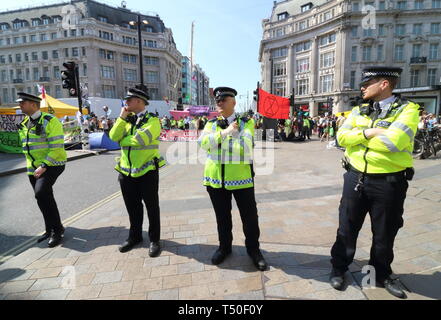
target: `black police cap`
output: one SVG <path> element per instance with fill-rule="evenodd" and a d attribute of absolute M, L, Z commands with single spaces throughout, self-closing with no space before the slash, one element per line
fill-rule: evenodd
<path fill-rule="evenodd" d="M 39 97 L 28 93 L 22 92 L 17 92 L 18 98 L 16 101 L 17 102 L 27 101 L 31 101 L 35 102 L 40 103 L 42 99 Z"/>
<path fill-rule="evenodd" d="M 216 101 L 222 98 L 223 97 L 229 96 L 234 97 L 237 95 L 237 91 L 235 89 L 228 87 L 218 87 L 214 89 L 213 93 Z"/>
<path fill-rule="evenodd" d="M 375 66 L 371 66 L 363 69 L 362 74 L 361 85 L 371 80 L 372 79 L 382 77 L 399 78 L 403 70 L 402 69 L 397 67 Z"/>
<path fill-rule="evenodd" d="M 141 99 L 146 102 L 147 105 L 150 98 L 147 93 L 142 90 L 135 88 L 129 88 L 125 97 L 123 98 L 126 100 L 127 100 L 134 97 Z"/>

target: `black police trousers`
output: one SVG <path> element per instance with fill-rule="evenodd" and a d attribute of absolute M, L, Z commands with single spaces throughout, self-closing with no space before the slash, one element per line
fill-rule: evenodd
<path fill-rule="evenodd" d="M 353 171 L 349 171 L 344 174 L 344 186 L 339 208 L 339 227 L 337 233 L 336 241 L 331 250 L 331 261 L 333 268 L 343 272 L 348 271 L 348 266 L 352 263 L 356 249 L 356 241 L 366 215 L 369 211 L 373 236 L 369 264 L 375 268 L 376 280 L 381 283 L 392 274 L 391 264 L 394 258 L 393 249 L 394 241 L 398 231 L 403 225 L 403 221 L 404 203 L 408 186 L 408 182 L 403 175 L 391 177 L 365 177 L 364 186 L 361 191 L 354 191 L 358 181 L 359 174 Z"/>
<path fill-rule="evenodd" d="M 143 210 L 143 200 L 147 209 L 147 213 L 149 221 L 149 228 L 148 233 L 150 242 L 156 242 L 160 240 L 160 213 L 158 192 L 159 186 L 159 174 L 158 170 L 151 170 L 144 175 L 136 178 L 126 176 L 120 173 L 118 178 L 120 185 L 125 205 L 129 214 L 130 226 L 129 239 L 136 241 L 142 240 Z"/>
<path fill-rule="evenodd" d="M 252 253 L 259 250 L 259 240 L 260 232 L 258 224 L 258 217 L 254 191 L 254 187 L 236 190 L 227 190 L 224 188 L 214 188 L 207 186 L 207 190 L 209 194 L 216 216 L 219 241 L 221 250 L 226 251 L 231 251 L 233 238 L 232 231 L 232 217 L 231 213 L 232 207 L 232 196 L 234 195 L 240 214 L 242 222 L 246 248 L 248 253 Z"/>
<path fill-rule="evenodd" d="M 58 208 L 53 193 L 53 186 L 58 178 L 65 169 L 65 165 L 61 166 L 48 166 L 44 174 L 37 179 L 33 176 L 28 176 L 34 191 L 35 198 L 44 218 L 46 232 L 51 233 L 52 231 L 55 233 L 60 233 L 63 229 Z"/>

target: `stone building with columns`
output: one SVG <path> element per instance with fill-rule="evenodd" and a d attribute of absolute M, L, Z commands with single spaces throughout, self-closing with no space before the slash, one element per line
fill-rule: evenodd
<path fill-rule="evenodd" d="M 81 85 L 87 85 L 89 97 L 118 99 L 124 96 L 126 89 L 140 83 L 139 58 L 143 59 L 143 67 L 144 83 L 148 88 L 152 100 L 170 100 L 176 102 L 181 95 L 182 79 L 182 56 L 176 47 L 171 29 L 167 28 L 161 18 L 155 13 L 140 13 L 127 9 L 123 1 L 121 7 L 114 7 L 92 0 L 72 0 L 68 2 L 0 12 L 0 105 L 5 106 L 16 106 L 15 99 L 16 92 L 21 91 L 38 94 L 37 84 L 44 85 L 47 93 L 57 98 L 68 98 L 68 91 L 62 88 L 60 71 L 64 69 L 63 62 L 74 61 L 78 64 Z M 138 35 L 136 22 L 138 13 L 144 22 L 141 27 L 142 57 L 139 57 Z"/>
<path fill-rule="evenodd" d="M 353 98 L 359 95 L 359 84 L 362 69 L 369 65 L 389 65 L 403 68 L 402 78 L 396 91 L 424 105 L 429 112 L 439 114 L 441 85 L 441 1 L 433 0 L 398 1 L 296 0 L 274 1 L 271 17 L 262 21 L 263 35 L 259 52 L 259 60 L 261 64 L 261 78 L 262 88 L 274 94 L 288 97 L 294 91 L 296 108 L 309 109 L 312 115 L 332 111 L 334 113 L 349 110 Z"/>

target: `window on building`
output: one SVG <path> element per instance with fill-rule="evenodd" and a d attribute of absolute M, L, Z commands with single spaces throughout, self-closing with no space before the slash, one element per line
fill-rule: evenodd
<path fill-rule="evenodd" d="M 111 33 L 104 31 L 99 31 L 99 37 L 106 40 L 110 40 L 113 41 L 113 33 Z"/>
<path fill-rule="evenodd" d="M 0 46 L 3 46 L 4 44 L 4 39 L 0 39 Z"/>
<path fill-rule="evenodd" d="M 135 38 L 123 36 L 122 39 L 123 37 L 123 42 L 124 44 L 133 45 L 135 44 Z M 147 43 L 145 39 L 144 42 L 144 46 L 147 46 Z"/>
<path fill-rule="evenodd" d="M 384 60 L 384 45 L 380 44 L 377 47 L 377 61 L 381 61 Z"/>
<path fill-rule="evenodd" d="M 137 70 L 131 69 L 124 69 L 123 76 L 125 81 L 137 81 Z"/>
<path fill-rule="evenodd" d="M 351 62 L 357 62 L 357 46 L 353 46 L 351 52 Z"/>
<path fill-rule="evenodd" d="M 306 4 L 301 6 L 301 12 L 305 12 L 312 9 L 313 5 L 313 3 L 308 3 Z"/>
<path fill-rule="evenodd" d="M 144 63 L 147 65 L 159 65 L 159 61 L 158 57 L 145 56 L 144 59 Z"/>
<path fill-rule="evenodd" d="M 109 66 L 105 66 L 101 65 L 101 77 L 103 78 L 110 79 L 114 79 L 115 77 L 115 72 L 114 67 Z"/>
<path fill-rule="evenodd" d="M 70 32 L 70 37 L 76 37 L 77 35 L 77 30 L 75 29 L 71 29 Z"/>
<path fill-rule="evenodd" d="M 16 78 L 19 79 L 23 80 L 23 78 L 22 69 L 17 69 L 16 72 Z"/>
<path fill-rule="evenodd" d="M 414 24 L 413 27 L 413 34 L 416 35 L 420 35 L 422 34 L 422 30 L 423 26 L 420 22 L 419 24 Z"/>
<path fill-rule="evenodd" d="M 352 5 L 352 11 L 356 12 L 359 11 L 359 3 L 357 2 L 353 2 Z"/>
<path fill-rule="evenodd" d="M 327 35 L 320 38 L 320 45 L 322 46 L 330 44 L 335 42 L 336 40 L 336 34 L 334 33 Z"/>
<path fill-rule="evenodd" d="M 379 24 L 378 27 L 378 36 L 385 36 L 385 25 L 383 24 Z"/>
<path fill-rule="evenodd" d="M 42 54 L 42 59 L 44 60 L 48 60 L 48 52 L 47 51 L 43 51 Z"/>
<path fill-rule="evenodd" d="M 38 66 L 36 69 L 34 66 L 33 71 L 33 80 L 38 81 L 39 81 L 40 75 Z"/>
<path fill-rule="evenodd" d="M 404 45 L 396 45 L 394 51 L 394 60 L 397 61 L 404 61 Z"/>
<path fill-rule="evenodd" d="M 52 58 L 54 59 L 58 59 L 59 58 L 58 51 L 59 50 L 52 50 Z"/>
<path fill-rule="evenodd" d="M 47 41 L 48 39 L 48 35 L 46 34 L 40 34 L 40 41 Z"/>
<path fill-rule="evenodd" d="M 1 23 L 0 26 L 0 30 L 4 31 L 9 29 L 9 25 L 6 23 Z"/>
<path fill-rule="evenodd" d="M 147 43 L 147 47 L 153 48 L 157 48 L 157 41 L 152 40 L 148 40 Z"/>
<path fill-rule="evenodd" d="M 288 16 L 288 12 L 284 12 L 282 13 L 281 13 L 277 15 L 278 21 L 280 21 L 288 18 L 289 14 Z"/>
<path fill-rule="evenodd" d="M 412 57 L 420 57 L 421 55 L 421 51 L 422 45 L 420 44 L 413 44 L 412 51 Z"/>
<path fill-rule="evenodd" d="M 67 38 L 68 36 L 68 31 L 66 30 L 64 30 L 63 34 L 64 32 L 64 38 Z M 100 32 L 101 34 L 101 31 Z"/>
<path fill-rule="evenodd" d="M 86 78 L 87 74 L 87 64 L 85 63 L 83 63 L 83 76 L 85 76 Z"/>
<path fill-rule="evenodd" d="M 137 56 L 135 55 L 130 55 L 130 63 L 136 64 L 137 62 Z"/>
<path fill-rule="evenodd" d="M 401 10 L 405 10 L 407 8 L 407 4 L 406 1 L 398 1 L 396 7 L 397 9 Z"/>
<path fill-rule="evenodd" d="M 296 65 L 296 72 L 299 73 L 304 72 L 308 72 L 310 70 L 309 59 L 310 58 L 304 58 L 302 59 L 298 59 Z"/>
<path fill-rule="evenodd" d="M 280 37 L 285 35 L 285 28 L 277 28 L 275 33 L 275 37 Z"/>
<path fill-rule="evenodd" d="M 68 48 L 64 48 L 64 57 L 69 57 L 69 49 Z"/>
<path fill-rule="evenodd" d="M 420 77 L 420 73 L 419 70 L 411 70 L 411 74 L 410 85 L 412 87 L 417 87 L 421 84 L 419 84 Z"/>
<path fill-rule="evenodd" d="M 53 69 L 53 78 L 56 79 L 60 79 L 61 77 L 60 70 L 59 66 L 54 66 Z"/>
<path fill-rule="evenodd" d="M 441 0 L 432 0 L 432 8 L 437 8 L 437 9 L 441 8 Z"/>
<path fill-rule="evenodd" d="M 309 79 L 300 79 L 296 80 L 296 95 L 305 95 L 309 94 Z"/>
<path fill-rule="evenodd" d="M 372 61 L 372 46 L 364 46 L 363 49 L 363 61 L 367 62 Z"/>
<path fill-rule="evenodd" d="M 158 100 L 159 98 L 159 89 L 157 88 L 153 88 L 149 87 L 148 90 L 149 94 L 151 98 L 151 100 Z"/>
<path fill-rule="evenodd" d="M 328 74 L 330 75 L 325 75 L 320 77 L 320 92 L 323 93 L 327 92 L 331 92 L 333 91 L 334 75 L 332 74 Z"/>
<path fill-rule="evenodd" d="M 45 17 L 41 20 L 43 21 L 43 25 L 47 25 L 51 23 L 51 19 L 49 17 Z"/>
<path fill-rule="evenodd" d="M 9 103 L 10 101 L 9 99 L 8 88 L 3 88 L 3 92 L 2 96 L 4 103 Z"/>
<path fill-rule="evenodd" d="M 149 26 L 148 26 L 144 29 L 146 29 L 146 32 L 153 33 L 154 31 L 153 27 Z"/>
<path fill-rule="evenodd" d="M 27 52 L 25 53 L 24 54 L 24 61 L 27 62 L 29 61 L 29 56 Z"/>
<path fill-rule="evenodd" d="M 286 62 L 277 62 L 279 63 L 274 63 L 273 68 L 273 75 L 276 76 L 282 76 L 286 75 Z"/>
<path fill-rule="evenodd" d="M 7 71 L 5 70 L 1 70 L 0 77 L 0 81 L 2 82 L 6 82 L 8 81 L 7 76 Z"/>
<path fill-rule="evenodd" d="M 37 36 L 35 35 L 30 35 L 30 42 L 37 42 Z"/>
<path fill-rule="evenodd" d="M 320 68 L 325 68 L 334 66 L 335 62 L 335 52 L 334 51 L 330 52 L 324 53 L 320 55 Z"/>
<path fill-rule="evenodd" d="M 386 1 L 379 1 L 379 5 L 378 9 L 381 10 L 386 10 Z"/>
<path fill-rule="evenodd" d="M 52 33 L 51 34 L 51 38 L 52 40 L 57 39 L 57 34 L 58 33 L 54 32 Z"/>
<path fill-rule="evenodd" d="M 130 55 L 128 54 L 122 54 L 122 61 L 125 63 L 129 63 L 130 61 Z"/>
<path fill-rule="evenodd" d="M 9 54 L 8 57 L 8 61 L 9 63 L 13 63 L 13 61 L 12 54 Z"/>
<path fill-rule="evenodd" d="M 441 30 L 440 26 L 441 24 L 439 23 L 431 23 L 431 34 L 439 34 L 440 32 L 440 28 Z"/>
<path fill-rule="evenodd" d="M 21 62 L 21 54 L 16 54 L 15 59 L 15 60 L 17 63 Z"/>
<path fill-rule="evenodd" d="M 45 66 L 44 68 L 43 66 L 43 77 L 48 78 L 49 78 L 50 74 L 49 73 L 49 67 Z"/>
<path fill-rule="evenodd" d="M 79 56 L 79 51 L 77 47 L 73 47 L 72 50 L 72 57 L 76 57 Z"/>
<path fill-rule="evenodd" d="M 309 41 L 305 42 L 303 42 L 296 45 L 296 52 L 301 52 L 305 51 L 310 50 L 311 46 L 311 42 Z M 278 48 L 282 51 L 278 52 L 282 55 L 279 56 L 287 56 L 287 48 Z M 272 53 L 272 57 L 274 58 L 275 56 L 276 58 L 278 53 L 273 50 Z"/>
<path fill-rule="evenodd" d="M 1 64 L 5 64 L 6 62 L 5 56 L 4 55 L 0 55 L 0 62 Z"/>
<path fill-rule="evenodd" d="M 298 26 L 298 30 L 304 30 L 308 27 L 307 22 L 306 20 L 304 21 L 299 22 Z M 284 32 L 277 36 L 281 36 L 285 34 L 285 28 L 282 29 L 283 31 Z"/>
<path fill-rule="evenodd" d="M 62 94 L 61 87 L 60 85 L 56 85 L 55 88 L 55 98 L 62 98 Z"/>
<path fill-rule="evenodd" d="M 401 36 L 405 35 L 405 24 L 397 24 L 395 27 L 395 35 L 397 36 Z"/>
<path fill-rule="evenodd" d="M 287 56 L 288 49 L 285 47 L 281 48 L 273 49 L 271 52 L 272 59 L 273 58 L 283 57 Z"/>
<path fill-rule="evenodd" d="M 363 29 L 363 36 L 366 37 L 373 37 L 374 35 L 374 30 L 370 28 L 366 29 Z"/>
<path fill-rule="evenodd" d="M 61 22 L 62 21 L 62 17 L 60 16 L 54 16 L 53 18 L 53 22 L 56 23 Z"/>
<path fill-rule="evenodd" d="M 414 4 L 414 8 L 417 9 L 424 9 L 424 1 L 422 0 L 415 0 Z"/>
<path fill-rule="evenodd" d="M 32 23 L 31 21 L 32 26 L 39 26 L 41 23 L 40 19 L 32 19 Z"/>
<path fill-rule="evenodd" d="M 31 57 L 32 55 L 32 61 L 37 61 L 38 59 L 38 53 L 36 52 L 32 52 Z"/>
<path fill-rule="evenodd" d="M 13 40 L 14 44 L 21 44 L 21 38 L 19 37 L 14 37 Z"/>
<path fill-rule="evenodd" d="M 105 23 L 108 23 L 108 18 L 103 16 L 98 16 L 98 20 Z"/>
<path fill-rule="evenodd" d="M 82 56 L 86 56 L 86 47 L 82 47 L 81 50 L 82 48 Z"/>
<path fill-rule="evenodd" d="M 358 37 L 358 26 L 352 26 L 351 29 L 351 36 L 354 37 Z"/>
<path fill-rule="evenodd" d="M 80 31 L 80 36 L 84 36 L 85 35 L 84 28 L 81 28 Z"/>
<path fill-rule="evenodd" d="M 437 72 L 437 69 L 428 69 L 428 76 L 427 85 L 429 86 L 433 86 L 438 84 L 436 80 L 437 80 L 436 76 Z"/>
<path fill-rule="evenodd" d="M 159 81 L 159 73 L 156 71 L 146 71 L 146 82 L 149 83 L 158 83 Z"/>
<path fill-rule="evenodd" d="M 356 71 L 351 71 L 350 76 L 350 88 L 352 89 L 356 89 L 356 84 L 355 86 L 356 80 Z"/>
<path fill-rule="evenodd" d="M 30 81 L 30 69 L 28 68 L 26 68 L 25 73 L 25 77 L 26 81 Z"/>
<path fill-rule="evenodd" d="M 116 88 L 115 86 L 107 85 L 103 85 L 102 87 L 103 93 L 103 97 L 106 98 L 116 98 Z"/>
<path fill-rule="evenodd" d="M 439 59 L 439 43 L 433 44 L 434 43 L 430 44 L 429 57 L 429 59 L 435 60 Z"/>
<path fill-rule="evenodd" d="M 286 82 L 274 82 L 273 85 L 273 94 L 277 95 L 278 96 L 286 96 Z"/>

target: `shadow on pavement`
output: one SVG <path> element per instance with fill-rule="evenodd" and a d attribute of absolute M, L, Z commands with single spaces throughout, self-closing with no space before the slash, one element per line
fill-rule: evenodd
<path fill-rule="evenodd" d="M 437 271 L 432 274 L 404 274 L 398 275 L 401 282 L 412 292 L 419 295 L 434 299 L 441 300 L 441 271 Z"/>
<path fill-rule="evenodd" d="M 25 272 L 25 270 L 17 268 L 12 268 L 8 269 L 0 270 L 0 283 L 6 282 L 14 279 L 24 274 Z"/>

